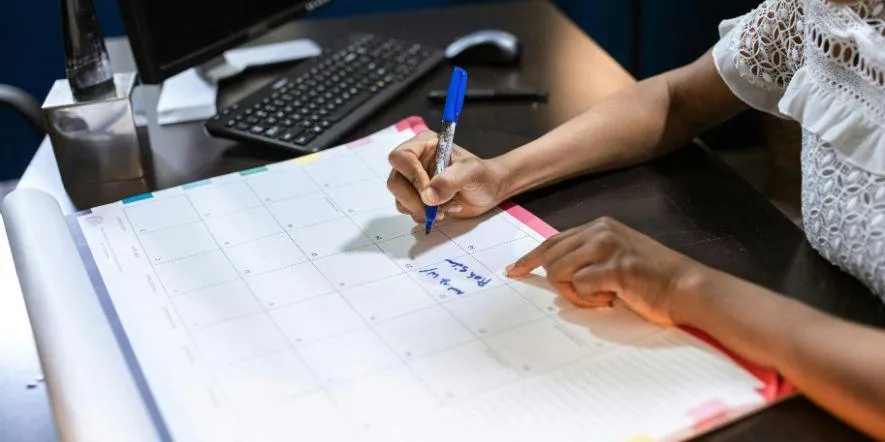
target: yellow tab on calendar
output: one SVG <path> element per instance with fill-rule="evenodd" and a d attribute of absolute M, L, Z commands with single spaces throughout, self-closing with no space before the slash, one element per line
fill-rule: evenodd
<path fill-rule="evenodd" d="M 634 435 L 626 439 L 626 442 L 654 442 L 655 439 L 650 436 L 646 434 L 641 434 L 637 435 Z"/>
<path fill-rule="evenodd" d="M 299 157 L 292 160 L 294 163 L 299 164 L 303 164 L 312 162 L 319 158 L 320 154 L 318 153 L 313 153 L 305 156 Z"/>

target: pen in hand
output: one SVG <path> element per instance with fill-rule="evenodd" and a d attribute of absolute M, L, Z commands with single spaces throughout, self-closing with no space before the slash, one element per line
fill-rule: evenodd
<path fill-rule="evenodd" d="M 441 129 L 438 142 L 433 177 L 441 174 L 450 162 L 456 125 L 462 109 L 466 89 L 467 77 L 466 71 L 459 67 L 455 67 L 452 73 L 445 102 Z M 425 234 L 429 234 L 431 230 L 438 211 L 438 206 L 427 206 L 425 210 Z"/>

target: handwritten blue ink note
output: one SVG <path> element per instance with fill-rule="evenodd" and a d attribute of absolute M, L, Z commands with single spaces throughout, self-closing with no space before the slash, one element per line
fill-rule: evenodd
<path fill-rule="evenodd" d="M 441 293 L 437 293 L 440 298 L 447 298 L 449 294 L 464 295 L 467 291 L 485 287 L 492 281 L 492 278 L 484 275 L 479 269 L 475 270 L 471 269 L 470 265 L 451 259 L 445 259 L 445 265 L 425 268 L 418 271 L 418 274 L 423 276 L 431 285 L 441 288 Z"/>

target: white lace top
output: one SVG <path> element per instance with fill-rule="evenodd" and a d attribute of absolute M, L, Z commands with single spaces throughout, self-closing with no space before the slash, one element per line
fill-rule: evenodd
<path fill-rule="evenodd" d="M 720 75 L 738 97 L 757 109 L 798 121 L 803 128 L 802 169 L 802 208 L 805 233 L 812 246 L 831 262 L 858 278 L 885 301 L 885 0 L 863 0 L 842 4 L 821 0 L 767 0 L 754 10 L 742 16 L 721 23 L 720 38 L 712 53 Z"/>

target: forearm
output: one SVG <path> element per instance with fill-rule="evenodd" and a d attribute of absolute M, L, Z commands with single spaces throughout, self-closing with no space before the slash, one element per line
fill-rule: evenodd
<path fill-rule="evenodd" d="M 638 83 L 611 96 L 581 115 L 569 121 L 533 142 L 507 153 L 495 160 L 503 163 L 508 171 L 507 197 L 589 172 L 596 172 L 628 166 L 645 161 L 670 150 L 686 137 L 671 120 L 668 128 L 668 96 L 666 79 L 661 76 Z M 665 140 L 665 134 L 669 134 L 670 140 Z"/>
<path fill-rule="evenodd" d="M 816 403 L 877 438 L 885 438 L 885 336 L 885 332 L 843 321 L 798 302 L 721 272 L 705 269 L 689 283 L 683 305 L 674 308 L 674 318 L 680 323 L 693 326 L 706 332 L 727 347 L 757 363 L 774 368 L 795 384 L 800 391 Z"/>
<path fill-rule="evenodd" d="M 493 160 L 506 172 L 507 179 L 502 197 L 507 198 L 522 192 L 586 173 L 603 171 L 634 165 L 667 153 L 684 144 L 703 130 L 729 118 L 745 108 L 723 83 L 714 66 L 711 54 L 707 54 L 690 65 L 647 79 L 614 94 L 584 113 L 534 141 Z"/>

